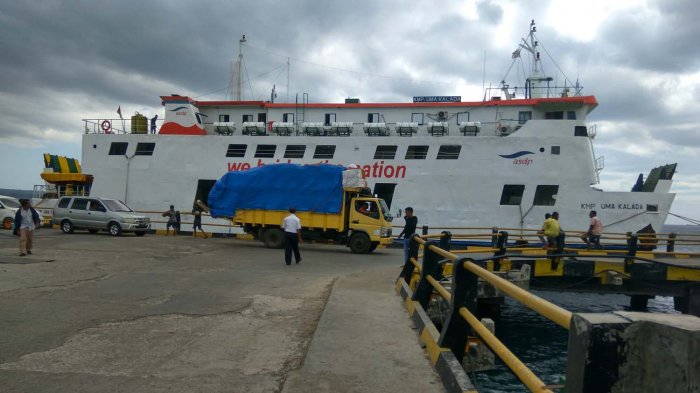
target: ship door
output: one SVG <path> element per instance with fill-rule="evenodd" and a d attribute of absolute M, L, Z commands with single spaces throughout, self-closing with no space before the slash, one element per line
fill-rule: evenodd
<path fill-rule="evenodd" d="M 376 197 L 384 199 L 390 210 L 396 184 L 397 183 L 376 183 L 374 189 L 373 193 Z"/>
<path fill-rule="evenodd" d="M 266 123 L 267 121 L 267 114 L 265 113 L 258 113 L 257 116 L 257 121 L 260 122 Z"/>
<path fill-rule="evenodd" d="M 324 125 L 327 126 L 331 126 L 332 123 L 336 122 L 336 114 L 334 113 L 326 113 L 324 119 Z"/>
<path fill-rule="evenodd" d="M 208 205 L 208 197 L 209 193 L 215 184 L 217 180 L 209 180 L 200 179 L 198 182 L 195 197 L 193 204 L 198 200 L 200 200 L 206 205 Z"/>

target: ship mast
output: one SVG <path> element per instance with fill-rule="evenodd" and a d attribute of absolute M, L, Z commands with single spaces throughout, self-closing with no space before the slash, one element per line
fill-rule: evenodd
<path fill-rule="evenodd" d="M 239 51 L 238 58 L 234 65 L 234 69 L 233 71 L 234 75 L 233 80 L 233 101 L 242 101 L 242 71 L 243 59 L 242 50 L 242 46 L 246 41 L 244 34 L 239 41 Z"/>

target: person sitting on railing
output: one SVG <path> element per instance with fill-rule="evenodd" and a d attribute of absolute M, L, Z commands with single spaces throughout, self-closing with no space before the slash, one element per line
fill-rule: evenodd
<path fill-rule="evenodd" d="M 543 227 L 544 234 L 547 240 L 547 246 L 550 248 L 556 248 L 557 244 L 557 240 L 560 235 L 560 226 L 558 220 L 559 216 L 558 212 L 553 212 L 550 217 L 545 220 Z"/>

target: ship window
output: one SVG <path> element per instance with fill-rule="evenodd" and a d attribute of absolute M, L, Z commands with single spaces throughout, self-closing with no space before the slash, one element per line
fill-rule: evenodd
<path fill-rule="evenodd" d="M 411 122 L 417 123 L 419 125 L 423 125 L 424 123 L 424 114 L 422 113 L 412 113 L 411 118 Z"/>
<path fill-rule="evenodd" d="M 303 158 L 305 153 L 306 145 L 288 145 L 285 151 L 284 158 Z"/>
<path fill-rule="evenodd" d="M 554 206 L 556 201 L 556 197 L 558 192 L 558 185 L 537 185 L 533 205 L 538 206 Z"/>
<path fill-rule="evenodd" d="M 379 119 L 379 113 L 368 113 L 367 122 L 370 123 L 376 123 L 380 122 Z"/>
<path fill-rule="evenodd" d="M 88 199 L 76 198 L 75 198 L 72 204 L 71 209 L 78 210 L 87 210 L 87 206 L 89 201 Z"/>
<path fill-rule="evenodd" d="M 570 120 L 576 120 L 576 112 L 574 111 L 567 111 L 567 119 Z"/>
<path fill-rule="evenodd" d="M 149 143 L 141 142 L 143 143 L 138 143 L 136 148 L 135 155 L 149 155 L 147 156 L 153 155 L 153 154 L 155 147 L 155 143 Z"/>
<path fill-rule="evenodd" d="M 574 129 L 574 135 L 577 136 L 581 136 L 586 137 L 588 136 L 587 127 L 585 126 L 575 126 Z"/>
<path fill-rule="evenodd" d="M 253 115 L 251 114 L 246 114 L 242 115 L 242 122 L 253 122 Z"/>
<path fill-rule="evenodd" d="M 646 211 L 649 212 L 658 212 L 658 205 L 647 204 L 646 207 Z"/>
<path fill-rule="evenodd" d="M 230 116 L 227 114 L 220 114 L 219 117 L 219 122 L 230 122 Z"/>
<path fill-rule="evenodd" d="M 378 145 L 374 155 L 374 159 L 394 159 L 396 154 L 397 149 L 397 145 Z"/>
<path fill-rule="evenodd" d="M 436 159 L 458 159 L 461 151 L 461 145 L 441 145 Z"/>
<path fill-rule="evenodd" d="M 247 149 L 247 145 L 243 144 L 229 144 L 228 147 L 226 154 L 226 157 L 244 157 Z"/>
<path fill-rule="evenodd" d="M 469 112 L 466 112 L 462 113 L 457 113 L 456 125 L 457 123 L 458 125 L 462 122 L 469 122 L 470 117 L 470 113 Z"/>
<path fill-rule="evenodd" d="M 525 185 L 504 185 L 500 201 L 500 205 L 520 205 L 524 191 Z"/>
<path fill-rule="evenodd" d="M 128 142 L 112 142 L 110 146 L 109 155 L 125 155 L 127 150 L 128 144 Z"/>
<path fill-rule="evenodd" d="M 284 113 L 282 117 L 282 121 L 284 122 L 288 122 L 293 123 L 294 121 L 294 113 Z"/>
<path fill-rule="evenodd" d="M 558 111 L 554 112 L 546 112 L 545 115 L 545 119 L 550 120 L 563 120 L 563 112 L 561 111 Z"/>
<path fill-rule="evenodd" d="M 324 116 L 324 124 L 325 126 L 329 126 L 332 124 L 330 123 L 336 122 L 336 114 L 334 113 L 326 113 Z"/>
<path fill-rule="evenodd" d="M 332 159 L 334 156 L 334 154 L 336 147 L 335 145 L 318 145 L 315 150 L 313 158 L 316 159 Z"/>
<path fill-rule="evenodd" d="M 530 111 L 520 111 L 519 113 L 518 124 L 524 124 L 528 121 L 532 119 L 532 112 Z"/>
<path fill-rule="evenodd" d="M 560 146 L 551 146 L 551 154 L 554 155 L 559 155 L 560 153 Z"/>
<path fill-rule="evenodd" d="M 276 145 L 258 145 L 256 151 L 254 158 L 273 158 L 276 151 Z"/>
<path fill-rule="evenodd" d="M 409 146 L 406 154 L 405 159 L 425 159 L 427 155 L 429 146 L 425 145 L 413 145 Z"/>

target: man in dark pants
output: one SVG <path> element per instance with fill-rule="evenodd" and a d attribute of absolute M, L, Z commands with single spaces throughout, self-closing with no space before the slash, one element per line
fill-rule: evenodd
<path fill-rule="evenodd" d="M 282 227 L 285 233 L 285 261 L 286 265 L 291 265 L 291 261 L 292 251 L 294 253 L 296 264 L 300 263 L 302 259 L 300 253 L 298 245 L 302 242 L 301 233 L 301 223 L 299 218 L 295 214 L 295 209 L 290 207 L 289 212 L 290 214 L 283 220 Z"/>
<path fill-rule="evenodd" d="M 401 233 L 397 237 L 399 240 L 404 235 L 404 260 L 408 260 L 409 256 L 409 246 L 411 237 L 415 233 L 417 225 L 418 219 L 417 217 L 413 215 L 413 211 L 412 207 L 406 207 L 405 212 L 405 226 Z"/>

